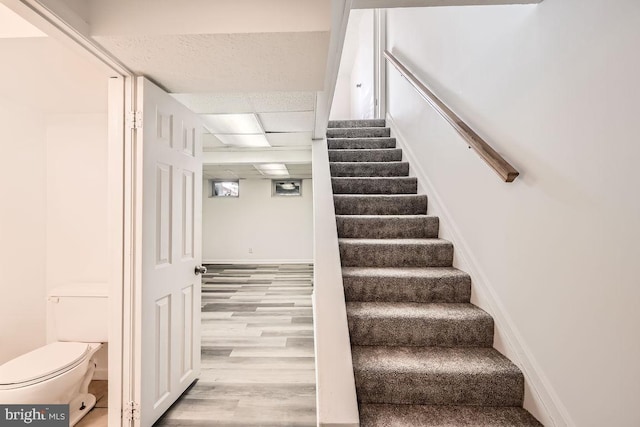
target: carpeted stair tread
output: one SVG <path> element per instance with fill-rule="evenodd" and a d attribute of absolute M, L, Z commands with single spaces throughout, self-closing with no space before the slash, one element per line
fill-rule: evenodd
<path fill-rule="evenodd" d="M 417 302 L 426 303 L 437 302 L 466 303 L 470 301 L 471 289 L 471 279 L 467 273 L 452 267 L 406 268 L 343 267 L 342 272 L 345 296 L 346 301 L 377 301 L 400 302 Z"/>
<path fill-rule="evenodd" d="M 335 194 L 417 194 L 417 178 L 412 177 L 331 177 L 333 192 Z"/>
<path fill-rule="evenodd" d="M 493 343 L 493 320 L 491 316 L 472 304 L 438 303 L 363 302 L 347 302 L 347 311 L 350 335 L 352 345 L 434 346 L 451 347 L 491 347 Z"/>
<path fill-rule="evenodd" d="M 402 161 L 402 150 L 395 148 L 383 149 L 348 149 L 328 150 L 329 162 L 392 162 Z"/>
<path fill-rule="evenodd" d="M 524 378 L 519 369 L 505 357 L 493 348 L 477 347 L 419 347 L 397 346 L 352 346 L 352 354 L 358 399 L 361 403 L 377 403 L 435 405 L 522 406 L 524 390 Z"/>
<path fill-rule="evenodd" d="M 397 195 L 334 195 L 335 214 L 339 215 L 414 215 L 427 214 L 427 195 Z"/>
<path fill-rule="evenodd" d="M 343 128 L 366 127 L 385 127 L 385 119 L 358 119 L 356 120 L 330 120 L 328 124 L 328 128 Z"/>
<path fill-rule="evenodd" d="M 328 149 L 332 150 L 339 149 L 371 149 L 396 148 L 396 138 L 390 137 L 372 137 L 370 138 L 327 138 Z"/>
<path fill-rule="evenodd" d="M 342 128 L 327 128 L 327 138 L 359 138 L 382 137 L 390 137 L 390 129 L 386 127 L 346 127 Z"/>
<path fill-rule="evenodd" d="M 539 427 L 543 426 L 534 417 L 525 410 L 517 407 L 475 406 L 420 405 L 363 404 L 362 404 L 359 408 L 360 418 L 360 427 L 493 427 Z"/>
<path fill-rule="evenodd" d="M 427 215 L 427 195 L 417 195 L 417 179 L 410 177 L 410 165 L 402 160 L 403 155 L 383 120 L 331 121 L 326 133 L 345 297 L 355 379 L 362 427 L 465 427 L 540 426 L 536 419 L 522 408 L 524 393 L 524 377 L 517 367 L 493 348 L 494 320 L 489 314 L 470 303 L 471 279 L 468 274 L 453 267 L 453 244 L 438 238 L 439 218 Z"/>
<path fill-rule="evenodd" d="M 382 177 L 403 176 L 405 177 L 409 175 L 409 163 L 405 162 L 388 162 L 334 162 L 330 163 L 330 171 L 332 177 Z"/>
<path fill-rule="evenodd" d="M 450 241 L 432 238 L 420 239 L 363 239 L 339 238 L 339 249 L 343 267 L 353 266 L 368 267 L 447 267 L 452 265 L 453 257 L 453 247 Z"/>
<path fill-rule="evenodd" d="M 438 216 L 416 215 L 336 215 L 336 222 L 339 237 L 346 238 L 374 238 L 378 239 L 419 238 L 435 238 L 438 236 L 439 220 Z"/>

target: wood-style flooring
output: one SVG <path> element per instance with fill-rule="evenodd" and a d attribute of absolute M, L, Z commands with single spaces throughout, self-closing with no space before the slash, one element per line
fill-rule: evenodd
<path fill-rule="evenodd" d="M 315 404 L 315 369 L 311 296 L 313 285 L 313 265 L 206 265 L 209 271 L 203 278 L 202 305 L 202 373 L 199 380 L 178 400 L 155 425 L 162 426 L 306 427 L 316 425 Z"/>

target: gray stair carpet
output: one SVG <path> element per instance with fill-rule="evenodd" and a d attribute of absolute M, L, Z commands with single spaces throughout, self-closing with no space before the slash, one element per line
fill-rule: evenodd
<path fill-rule="evenodd" d="M 453 244 L 438 237 L 439 219 L 427 214 L 427 195 L 418 194 L 417 178 L 410 177 L 410 165 L 402 160 L 402 155 L 383 120 L 329 121 L 327 139 L 345 296 L 361 427 L 478 426 L 541 426 L 539 422 L 522 407 L 524 395 L 524 376 L 518 367 L 493 348 L 494 322 L 489 314 L 470 303 L 471 280 L 468 274 L 453 267 Z"/>

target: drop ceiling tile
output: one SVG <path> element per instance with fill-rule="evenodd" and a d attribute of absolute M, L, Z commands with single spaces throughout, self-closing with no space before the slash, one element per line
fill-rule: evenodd
<path fill-rule="evenodd" d="M 264 132 L 255 114 L 206 114 L 200 116 L 204 123 L 205 128 L 212 134 L 260 134 Z"/>
<path fill-rule="evenodd" d="M 302 146 L 311 146 L 312 142 L 312 132 L 294 132 L 292 133 L 272 133 L 266 134 L 267 139 L 272 147 Z"/>
<path fill-rule="evenodd" d="M 309 162 L 309 164 L 287 164 L 287 168 L 291 177 L 306 178 L 311 178 L 312 174 L 312 166 Z"/>
<path fill-rule="evenodd" d="M 283 91 L 276 91 L 272 92 L 221 92 L 199 93 L 175 93 L 170 95 L 195 113 L 202 114 L 267 112 L 302 111 L 311 111 L 315 109 L 315 92 Z"/>
<path fill-rule="evenodd" d="M 223 165 L 203 165 L 203 174 L 205 178 L 212 179 L 247 179 L 256 178 L 254 179 L 262 178 L 262 175 L 251 165 L 221 164 Z"/>
<path fill-rule="evenodd" d="M 307 112 L 290 112 L 268 113 L 260 113 L 259 116 L 261 122 L 264 128 L 265 132 L 310 132 L 313 130 L 314 120 L 314 114 L 311 110 Z"/>
<path fill-rule="evenodd" d="M 226 147 L 226 145 L 219 140 L 215 135 L 208 133 L 204 133 L 203 136 L 202 142 L 203 148 L 204 150 L 211 149 Z"/>
<path fill-rule="evenodd" d="M 215 136 L 225 144 L 229 146 L 246 147 L 270 147 L 269 143 L 264 135 L 260 134 L 247 135 L 243 134 L 219 134 Z"/>
<path fill-rule="evenodd" d="M 254 112 L 252 104 L 247 93 L 218 92 L 218 93 L 182 93 L 170 94 L 176 99 L 192 111 L 199 114 L 245 113 L 249 113 Z"/>

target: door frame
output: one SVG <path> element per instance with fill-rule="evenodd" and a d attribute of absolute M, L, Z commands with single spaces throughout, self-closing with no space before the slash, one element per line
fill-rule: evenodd
<path fill-rule="evenodd" d="M 136 139 L 136 116 L 127 112 L 136 112 L 136 99 L 135 74 L 91 39 L 87 24 L 62 2 L 55 2 L 55 9 L 44 5 L 37 0 L 0 0 L 0 2 L 51 37 L 56 39 L 89 61 L 111 74 L 108 84 L 108 190 L 106 195 L 108 202 L 108 248 L 109 294 L 108 397 L 109 401 L 108 416 L 108 426 L 129 425 L 135 413 L 128 406 L 132 399 L 130 376 L 132 345 L 132 298 L 136 279 L 135 275 L 141 241 L 135 240 L 137 200 L 134 189 L 136 170 L 141 169 L 141 159 L 135 155 Z"/>

